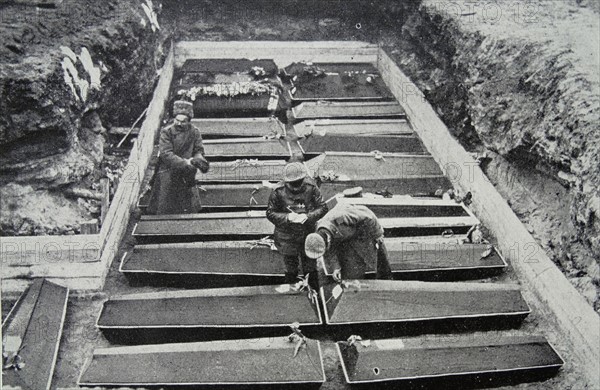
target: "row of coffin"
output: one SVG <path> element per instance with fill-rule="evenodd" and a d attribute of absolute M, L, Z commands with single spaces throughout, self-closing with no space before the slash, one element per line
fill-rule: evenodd
<path fill-rule="evenodd" d="M 375 212 L 386 232 L 396 278 L 422 274 L 441 279 L 453 274 L 465 278 L 469 269 L 474 277 L 500 272 L 507 265 L 498 253 L 485 245 L 462 244 L 462 238 L 478 221 L 463 204 L 426 197 L 416 198 L 407 195 L 429 196 L 451 188 L 451 184 L 411 130 L 397 103 L 370 103 L 362 116 L 359 103 L 304 103 L 291 110 L 294 119 L 314 119 L 297 123 L 289 134 L 274 118 L 266 122 L 279 129 L 272 134 L 255 134 L 265 138 L 251 139 L 234 133 L 234 128 L 255 127 L 256 122 L 240 120 L 209 120 L 197 121 L 207 139 L 204 146 L 212 169 L 198 178 L 206 212 L 188 215 L 142 216 L 132 233 L 140 244 L 122 258 L 120 269 L 133 281 L 146 284 L 150 279 L 162 285 L 183 285 L 205 289 L 166 291 L 115 296 L 105 302 L 96 323 L 110 342 L 142 345 L 96 350 L 78 383 L 87 386 L 253 385 L 278 387 L 319 387 L 326 379 L 321 342 L 306 337 L 346 340 L 335 344 L 346 380 L 349 384 L 415 383 L 420 386 L 429 381 L 446 384 L 452 378 L 459 378 L 457 385 L 464 385 L 466 379 L 512 380 L 526 372 L 529 379 L 554 373 L 563 362 L 543 337 L 488 331 L 518 327 L 530 311 L 517 286 L 479 283 L 444 283 L 364 280 L 335 283 L 322 276 L 319 294 L 280 282 L 283 275 L 281 258 L 264 238 L 274 231 L 263 212 L 271 187 L 268 182 L 280 181 L 287 157 L 302 154 L 312 176 L 321 181 L 321 191 L 331 204 L 346 202 L 365 204 Z M 334 195 L 357 184 L 369 192 L 383 191 L 386 197 L 371 195 L 360 198 L 345 198 Z M 487 331 L 471 335 L 380 339 L 426 333 L 461 332 L 468 330 Z M 372 119 L 373 107 L 384 119 Z M 354 335 L 381 340 L 359 341 Z M 360 123 L 345 119 L 354 116 L 362 118 Z"/>
<path fill-rule="evenodd" d="M 146 345 L 96 349 L 78 381 L 81 386 L 184 386 L 269 385 L 274 388 L 318 386 L 326 380 L 320 342 L 304 337 L 298 338 L 284 337 L 291 322 L 308 335 L 318 336 L 323 332 L 321 308 L 307 292 L 294 290 L 290 285 L 163 292 L 116 297 L 106 302 L 98 320 L 98 325 L 110 340 L 122 343 L 142 343 Z M 490 385 L 540 379 L 555 373 L 564 362 L 545 338 L 514 331 L 488 331 L 494 329 L 517 326 L 530 310 L 515 287 L 485 284 L 366 281 L 362 280 L 322 286 L 320 294 L 327 329 L 334 338 L 344 339 L 358 330 L 364 335 L 417 334 L 439 331 L 441 326 L 451 331 L 488 330 L 476 333 L 367 340 L 354 337 L 335 344 L 346 381 L 351 384 L 411 384 L 419 386 L 463 387 L 469 383 Z M 38 278 L 15 304 L 2 326 L 5 358 L 3 384 L 32 389 L 49 389 L 67 308 L 68 289 Z M 395 320 L 387 317 L 385 313 L 397 313 Z"/>

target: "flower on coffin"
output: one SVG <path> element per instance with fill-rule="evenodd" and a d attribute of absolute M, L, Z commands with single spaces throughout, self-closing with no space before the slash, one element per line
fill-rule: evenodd
<path fill-rule="evenodd" d="M 188 89 L 184 89 L 178 90 L 177 95 L 181 97 L 185 96 L 194 102 L 198 96 L 234 97 L 240 95 L 260 95 L 268 93 L 271 94 L 276 93 L 275 88 L 269 84 L 268 80 L 263 80 L 261 81 L 240 82 L 230 83 L 224 83 L 205 85 L 195 86 Z"/>
<path fill-rule="evenodd" d="M 249 73 L 255 77 L 262 77 L 266 76 L 266 72 L 264 68 L 256 66 L 252 67 L 250 72 Z"/>
<path fill-rule="evenodd" d="M 267 236 L 255 241 L 251 241 L 251 250 L 259 246 L 265 246 L 271 249 L 272 250 L 276 251 L 277 249 L 274 243 L 274 240 L 269 236 Z"/>
<path fill-rule="evenodd" d="M 298 291 L 306 291 L 308 296 L 308 297 L 312 303 L 316 304 L 317 302 L 318 297 L 317 293 L 309 284 L 309 280 L 310 274 L 305 275 L 304 277 L 298 276 L 299 281 L 296 283 L 295 288 Z"/>
<path fill-rule="evenodd" d="M 347 339 L 346 344 L 347 342 L 348 346 L 352 346 L 356 344 L 358 341 L 365 348 L 370 346 L 371 344 L 370 340 L 363 340 L 361 336 L 357 335 L 352 335 Z"/>
<path fill-rule="evenodd" d="M 326 170 L 328 171 L 324 171 L 320 176 L 321 180 L 324 182 L 332 182 L 336 180 L 339 176 L 335 171 L 331 170 Z"/>

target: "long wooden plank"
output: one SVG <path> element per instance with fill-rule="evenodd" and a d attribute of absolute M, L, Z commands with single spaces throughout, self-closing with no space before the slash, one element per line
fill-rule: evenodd
<path fill-rule="evenodd" d="M 0 241 L 0 261 L 3 267 L 16 266 L 25 266 L 47 264 L 60 264 L 78 262 L 93 262 L 99 260 L 100 246 L 100 236 L 96 234 L 88 235 L 60 236 L 9 237 L 3 237 Z"/>
<path fill-rule="evenodd" d="M 476 334 L 445 336 L 425 336 L 414 338 L 371 340 L 364 346 L 360 342 L 352 345 L 346 342 L 336 343 L 346 382 L 350 384 L 382 384 L 386 382 L 395 382 L 398 387 L 409 382 L 415 385 L 436 379 L 440 385 L 455 379 L 463 383 L 468 378 L 479 382 L 484 378 L 491 380 L 507 374 L 516 374 L 525 381 L 535 372 L 544 371 L 552 375 L 564 364 L 563 360 L 543 336 L 532 336 L 521 333 L 489 332 Z"/>
<path fill-rule="evenodd" d="M 406 117 L 404 110 L 398 103 L 394 102 L 326 102 L 320 101 L 318 102 L 304 102 L 292 108 L 292 117 L 297 120 L 338 118 L 393 118 L 402 119 Z"/>
<path fill-rule="evenodd" d="M 530 311 L 517 286 L 479 283 L 437 283 L 401 281 L 360 280 L 362 281 L 347 282 L 343 285 L 333 284 L 322 287 L 321 293 L 325 308 L 326 323 L 332 325 L 380 323 L 395 323 L 472 318 L 526 316 Z"/>
<path fill-rule="evenodd" d="M 236 139 L 214 140 L 210 140 L 204 141 L 205 157 L 210 160 L 213 159 L 238 159 L 269 158 L 273 159 L 282 158 L 289 158 L 291 155 L 289 145 L 286 141 L 277 139 L 249 138 L 234 138 Z"/>
<path fill-rule="evenodd" d="M 393 96 L 381 78 L 377 69 L 371 63 L 313 63 L 309 65 L 305 63 L 295 63 L 285 68 L 286 74 L 291 77 L 293 87 L 290 91 L 290 95 L 293 101 L 336 100 L 359 100 L 366 99 L 375 100 L 384 99 L 391 100 Z M 309 73 L 310 69 L 316 69 L 325 73 L 319 76 Z"/>
<path fill-rule="evenodd" d="M 14 350 L 4 350 L 10 355 L 17 353 L 23 366 L 20 370 L 14 369 L 3 370 L 3 384 L 11 386 L 35 389 L 49 389 L 51 384 L 64 322 L 69 291 L 68 289 L 42 279 L 37 279 L 27 291 L 22 299 L 3 326 L 3 334 L 9 341 Z"/>
<path fill-rule="evenodd" d="M 427 152 L 418 138 L 412 135 L 394 136 L 384 136 L 386 135 L 372 136 L 340 135 L 327 135 L 323 136 L 313 135 L 298 141 L 305 155 L 318 155 L 322 153 L 339 151 L 344 152 L 359 152 L 368 153 L 374 151 L 393 153 L 427 154 Z"/>
<path fill-rule="evenodd" d="M 225 162 L 216 162 L 212 163 L 208 172 L 204 174 L 197 172 L 196 180 L 203 183 L 212 183 L 221 182 L 228 183 L 272 181 L 278 181 L 282 179 L 285 165 L 287 164 L 285 160 L 277 160 L 261 161 L 250 159 L 238 159 L 240 160 Z"/>
<path fill-rule="evenodd" d="M 192 119 L 192 123 L 200 129 L 203 138 L 245 137 L 260 137 L 276 135 L 285 135 L 285 127 L 277 118 L 269 117 L 267 118 L 228 118 Z"/>
<path fill-rule="evenodd" d="M 372 135 L 415 135 L 408 121 L 401 119 L 316 119 L 314 120 L 305 120 L 293 125 L 295 133 L 300 137 L 305 137 L 312 134 L 317 135 Z"/>
<path fill-rule="evenodd" d="M 196 274 L 207 275 L 236 275 L 278 277 L 283 276 L 285 270 L 281 256 L 278 252 L 264 246 L 257 246 L 251 241 L 221 241 L 200 243 L 153 245 L 137 245 L 132 252 L 125 254 L 121 262 L 120 271 L 127 273 L 144 273 L 190 275 Z"/>
<path fill-rule="evenodd" d="M 569 349 L 586 375 L 582 380 L 594 385 L 600 382 L 600 317 L 559 270 L 520 221 L 477 164 L 452 135 L 423 95 L 409 78 L 405 76 L 384 50 L 380 50 L 378 67 L 396 98 L 401 100 L 406 109 L 412 125 L 428 149 L 435 157 L 439 164 L 454 172 L 455 185 L 463 192 L 473 191 L 473 200 L 472 207 L 485 225 L 498 240 L 500 249 L 512 264 L 524 287 L 538 303 L 536 309 L 542 311 L 545 317 L 554 318 L 549 323 L 557 323 L 557 331 L 565 336 L 565 347 Z M 456 175 L 457 169 L 464 174 Z M 576 321 L 572 316 L 577 313 Z"/>
<path fill-rule="evenodd" d="M 325 381 L 325 376 L 321 348 L 318 341 L 308 339 L 298 354 L 294 354 L 295 344 L 283 337 L 269 338 L 177 344 L 164 344 L 154 347 L 149 345 L 97 349 L 77 383 L 81 386 L 115 386 L 136 387 L 159 386 L 189 386 L 212 385 L 222 388 L 229 385 L 262 386 L 270 385 L 279 387 L 293 384 L 301 386 L 320 385 Z"/>

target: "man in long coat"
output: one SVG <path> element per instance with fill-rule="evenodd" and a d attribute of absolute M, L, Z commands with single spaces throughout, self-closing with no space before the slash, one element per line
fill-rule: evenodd
<path fill-rule="evenodd" d="M 204 173 L 208 171 L 209 165 L 204 156 L 204 150 L 200 130 L 191 124 L 191 118 L 193 118 L 193 104 L 186 101 L 175 101 L 173 110 L 174 122 L 161 130 L 159 145 L 159 164 L 155 178 L 153 194 L 150 204 L 150 213 L 161 214 L 175 214 L 194 213 L 199 211 L 200 205 L 199 195 L 195 180 L 196 173 L 199 168 Z"/>
<path fill-rule="evenodd" d="M 316 232 L 307 236 L 305 243 L 305 252 L 308 257 L 316 259 L 323 257 L 325 264 L 326 270 L 332 270 L 333 278 L 337 281 L 344 279 L 364 279 L 367 271 L 376 271 L 377 279 L 392 279 L 392 274 L 383 237 L 384 231 L 373 212 L 365 206 L 351 204 L 339 203 L 328 212 L 316 225 Z"/>
<path fill-rule="evenodd" d="M 316 261 L 306 257 L 304 250 L 304 242 L 307 235 L 314 231 L 316 221 L 326 214 L 328 209 L 315 182 L 307 174 L 307 170 L 303 163 L 294 162 L 285 166 L 283 180 L 273 190 L 269 199 L 266 215 L 269 221 L 275 225 L 274 234 L 274 241 L 279 252 L 283 255 L 286 270 L 285 277 L 286 284 L 297 282 L 299 263 L 301 258 L 304 276 L 309 275 L 309 283 L 314 289 L 317 285 L 318 279 L 316 273 Z"/>

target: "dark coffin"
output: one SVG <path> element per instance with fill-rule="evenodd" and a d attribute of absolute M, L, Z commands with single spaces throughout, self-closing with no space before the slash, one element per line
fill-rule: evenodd
<path fill-rule="evenodd" d="M 138 237 L 179 236 L 206 237 L 244 236 L 263 237 L 273 233 L 274 227 L 266 218 L 264 211 L 250 211 L 248 212 L 207 213 L 180 215 L 163 215 L 157 216 L 143 215 L 134 228 L 132 235 Z"/>
<path fill-rule="evenodd" d="M 50 389 L 53 374 L 63 328 L 69 291 L 68 289 L 42 279 L 36 279 L 16 303 L 2 326 L 3 341 L 5 340 L 3 351 L 11 356 L 15 353 L 20 357 L 19 361 L 25 365 L 19 370 L 8 368 L 2 371 L 4 385 L 29 389 Z"/>
<path fill-rule="evenodd" d="M 536 380 L 555 374 L 564 362 L 554 349 L 543 336 L 529 335 L 519 332 L 489 332 L 485 333 L 445 336 L 427 336 L 411 338 L 374 340 L 364 343 L 337 342 L 337 347 L 346 382 L 355 385 L 370 385 L 377 388 L 387 385 L 391 388 L 462 388 L 486 384 L 486 387 Z"/>
<path fill-rule="evenodd" d="M 283 388 L 292 385 L 302 388 L 312 387 L 318 388 L 325 380 L 321 349 L 319 341 L 308 339 L 298 354 L 294 355 L 295 343 L 290 342 L 284 337 L 174 344 L 132 346 L 97 349 L 78 382 L 79 386 L 142 387 L 179 387 L 183 386 L 220 388 L 236 386 Z"/>
<path fill-rule="evenodd" d="M 319 101 L 317 102 L 304 102 L 292 108 L 292 117 L 298 120 L 310 119 L 345 118 L 406 118 L 405 110 L 396 102 L 331 102 Z"/>
<path fill-rule="evenodd" d="M 235 137 L 237 138 L 244 137 L 264 137 L 281 135 L 285 135 L 285 127 L 277 118 L 269 117 L 267 118 L 222 118 L 200 119 L 192 119 L 192 123 L 200 129 L 202 136 L 206 139 Z"/>
<path fill-rule="evenodd" d="M 530 310 L 517 287 L 512 285 L 456 282 L 452 283 L 434 282 L 362 280 L 358 281 L 346 281 L 341 285 L 334 283 L 325 285 L 320 289 L 325 308 L 325 318 L 328 325 L 339 327 L 342 332 L 354 332 L 359 335 L 374 329 L 381 332 L 386 324 L 392 334 L 415 331 L 422 333 L 475 328 L 498 329 L 516 326 L 529 314 Z M 373 325 L 370 330 L 366 325 Z"/>
<path fill-rule="evenodd" d="M 278 100 L 279 90 L 273 86 L 279 84 L 276 74 L 277 67 L 272 60 L 224 59 L 196 59 L 186 61 L 181 69 L 177 70 L 172 84 L 173 100 L 180 99 L 180 92 L 195 87 L 202 87 L 215 86 L 223 91 L 227 88 L 242 89 L 243 83 L 268 78 L 272 90 Z M 258 94 L 247 93 L 234 96 L 198 95 L 193 98 L 195 117 L 241 117 L 264 116 L 273 111 L 268 108 L 271 97 L 269 91 Z M 257 78 L 249 73 L 254 65 L 261 67 L 267 72 L 264 76 Z"/>
<path fill-rule="evenodd" d="M 369 135 L 373 136 L 378 135 L 413 135 L 415 134 L 409 123 L 405 120 L 401 119 L 318 119 L 316 120 L 306 120 L 293 125 L 294 130 L 299 137 L 306 137 L 310 135 Z"/>
<path fill-rule="evenodd" d="M 285 73 L 291 78 L 291 84 L 294 88 L 289 91 L 292 99 L 297 101 L 316 100 L 342 100 L 385 99 L 390 100 L 394 98 L 375 66 L 369 63 L 314 63 L 309 67 L 316 67 L 325 72 L 319 76 L 315 76 L 304 71 L 308 67 L 307 63 L 294 63 L 284 69 Z"/>
<path fill-rule="evenodd" d="M 452 280 L 487 277 L 499 274 L 508 266 L 496 249 L 484 244 L 463 244 L 455 240 L 441 240 L 437 242 L 423 238 L 417 240 L 413 238 L 404 239 L 392 238 L 387 238 L 385 242 L 388 252 L 391 269 L 396 279 L 411 280 Z"/>
<path fill-rule="evenodd" d="M 309 299 L 306 292 L 293 290 L 291 285 L 284 284 L 276 286 L 243 287 L 133 294 L 112 298 L 105 302 L 97 322 L 97 327 L 111 340 L 123 343 L 151 343 L 229 338 L 259 337 L 263 335 L 283 335 L 291 332 L 288 325 L 297 322 L 304 331 L 322 324 L 320 311 L 316 301 Z"/>
<path fill-rule="evenodd" d="M 203 74 L 205 78 L 199 80 L 206 82 L 215 82 L 214 75 L 224 74 L 248 73 L 254 67 L 258 67 L 263 68 L 265 72 L 265 76 L 273 76 L 277 74 L 278 68 L 273 59 L 246 59 L 242 58 L 238 59 L 224 58 L 222 59 L 190 59 L 186 60 L 179 70 L 182 74 L 190 73 Z"/>
<path fill-rule="evenodd" d="M 371 194 L 366 194 L 361 198 L 347 198 L 339 195 L 328 201 L 330 209 L 339 204 L 347 204 L 364 205 L 374 212 L 383 228 L 387 230 L 406 229 L 430 230 L 435 234 L 450 230 L 455 234 L 465 233 L 473 226 L 479 224 L 479 220 L 462 204 L 459 204 L 452 200 L 448 201 L 437 198 L 414 198 L 410 196 L 394 196 L 386 198 Z M 427 235 L 425 234 L 410 234 L 414 235 Z"/>
<path fill-rule="evenodd" d="M 209 160 L 233 160 L 237 159 L 272 158 L 289 158 L 291 154 L 289 145 L 286 141 L 278 139 L 248 138 L 230 138 L 232 139 L 210 140 L 203 141 L 205 152 L 205 157 Z"/>
<path fill-rule="evenodd" d="M 283 283 L 285 269 L 282 257 L 278 252 L 266 246 L 260 246 L 252 241 L 217 241 L 211 242 L 176 244 L 150 245 L 136 245 L 134 249 L 123 256 L 119 270 L 131 279 L 153 283 L 193 286 L 199 288 L 233 285 L 251 285 Z"/>
<path fill-rule="evenodd" d="M 215 184 L 217 185 L 207 184 L 199 185 L 199 192 L 202 205 L 204 209 L 216 209 L 225 208 L 227 209 L 266 208 L 268 204 L 268 200 L 272 190 L 270 187 L 264 186 L 260 183 L 241 183 L 237 184 Z"/>
<path fill-rule="evenodd" d="M 203 174 L 199 171 L 195 179 L 202 183 L 230 183 L 272 181 L 279 181 L 282 179 L 285 165 L 287 164 L 285 160 L 262 160 L 240 159 L 235 161 L 217 162 L 212 162 L 208 172 Z"/>
<path fill-rule="evenodd" d="M 433 196 L 438 189 L 444 192 L 452 188 L 452 183 L 444 176 L 440 174 L 436 176 L 417 177 L 377 179 L 365 179 L 345 181 L 338 181 L 322 183 L 320 187 L 322 195 L 325 199 L 329 199 L 337 194 L 341 194 L 344 190 L 358 186 L 362 187 L 364 192 L 369 192 L 374 193 L 379 191 L 383 191 L 398 195 L 408 195 Z"/>
<path fill-rule="evenodd" d="M 382 159 L 376 159 L 374 154 L 368 153 L 342 152 L 327 152 L 306 162 L 309 169 L 314 177 L 322 177 L 324 182 L 331 180 L 325 177 L 330 172 L 334 173 L 337 177 L 334 182 L 383 179 L 397 179 L 418 178 L 435 177 L 443 175 L 442 171 L 433 158 L 427 155 L 411 155 L 384 153 Z"/>
<path fill-rule="evenodd" d="M 377 136 L 335 135 L 326 134 L 325 136 L 313 135 L 298 141 L 304 154 L 307 155 L 318 155 L 325 152 L 357 152 L 368 153 L 374 151 L 393 153 L 426 154 L 427 152 L 418 137 L 412 135 L 390 136 L 381 135 Z"/>

